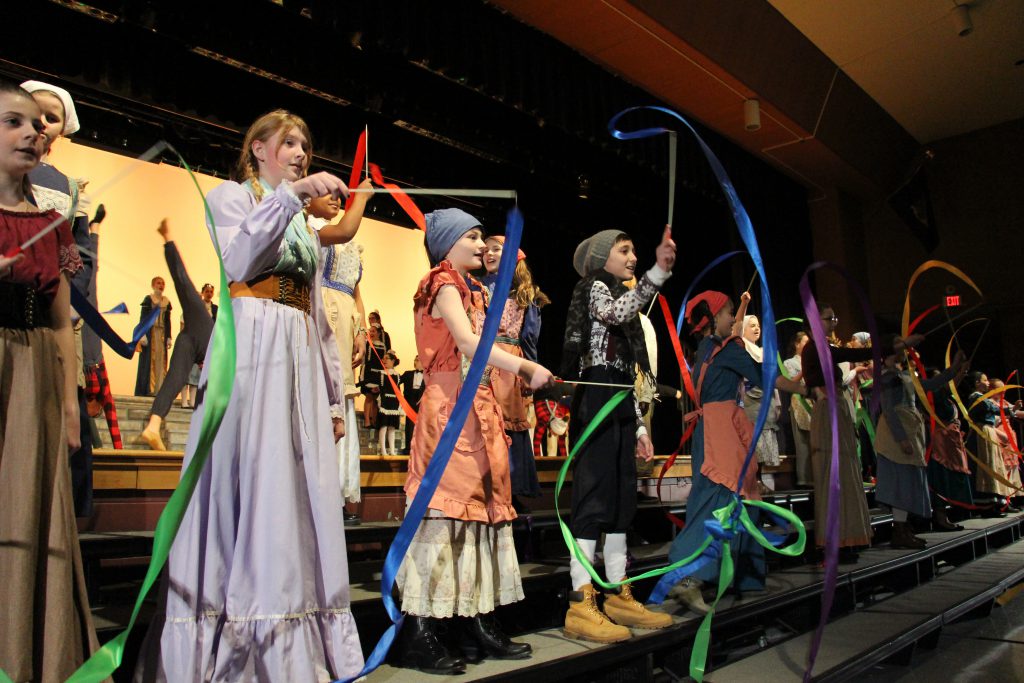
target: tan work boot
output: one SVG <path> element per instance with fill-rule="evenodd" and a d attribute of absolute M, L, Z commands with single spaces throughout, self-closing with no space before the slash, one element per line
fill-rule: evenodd
<path fill-rule="evenodd" d="M 687 577 L 674 586 L 669 592 L 668 596 L 673 598 L 694 612 L 705 616 L 710 610 L 709 606 L 705 603 L 701 590 L 702 586 L 702 582 L 691 577 Z"/>
<path fill-rule="evenodd" d="M 612 643 L 624 641 L 629 639 L 633 636 L 628 628 L 613 623 L 598 609 L 596 601 L 597 597 L 596 591 L 591 584 L 586 584 L 577 592 L 570 593 L 570 605 L 567 611 L 563 632 L 567 637 L 601 643 Z"/>
<path fill-rule="evenodd" d="M 632 596 L 630 584 L 623 584 L 618 595 L 607 595 L 604 602 L 604 612 L 612 621 L 623 626 L 645 629 L 660 629 L 670 627 L 674 622 L 669 614 L 650 611 Z"/>

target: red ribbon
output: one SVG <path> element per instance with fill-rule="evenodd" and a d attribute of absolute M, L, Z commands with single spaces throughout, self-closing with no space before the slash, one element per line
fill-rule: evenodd
<path fill-rule="evenodd" d="M 357 188 L 361 181 L 362 170 L 365 162 L 366 152 L 366 132 L 365 128 L 358 138 L 357 146 L 349 182 L 349 188 L 353 189 Z M 346 199 L 345 208 L 347 212 L 354 200 L 355 194 L 351 192 Z"/>
<path fill-rule="evenodd" d="M 409 420 L 416 424 L 418 415 L 416 411 L 412 407 L 404 396 L 395 380 L 391 374 L 386 372 L 382 371 L 382 375 L 388 379 L 398 399 L 400 404 Z M 383 361 L 372 342 L 367 344 L 383 367 Z"/>
<path fill-rule="evenodd" d="M 418 227 L 425 232 L 426 228 L 424 215 L 411 198 L 399 188 L 396 184 L 385 182 L 382 174 L 379 168 L 376 164 L 370 163 L 370 172 L 373 182 L 382 187 L 394 191 L 392 195 L 397 202 L 409 216 Z"/>
<path fill-rule="evenodd" d="M 680 340 L 666 299 L 660 292 L 657 297 L 665 321 L 687 393 L 693 401 L 697 402 L 695 391 L 684 357 Z M 674 464 L 683 447 L 690 438 L 696 425 L 696 420 L 691 420 L 677 447 L 664 464 L 659 474 L 656 487 L 656 493 L 660 504 L 664 505 L 661 495 L 661 486 L 666 473 Z M 681 518 L 666 510 L 665 515 L 677 528 L 681 529 L 685 527 L 685 522 Z"/>

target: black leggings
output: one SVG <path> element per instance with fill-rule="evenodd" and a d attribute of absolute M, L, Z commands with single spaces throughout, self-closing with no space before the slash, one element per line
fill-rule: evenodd
<path fill-rule="evenodd" d="M 212 334 L 214 323 L 201 298 L 190 279 L 173 241 L 164 244 L 165 257 L 181 307 L 184 326 L 174 345 L 167 372 L 153 403 L 151 414 L 164 418 L 168 413 L 175 398 L 185 386 L 193 365 L 204 361 L 209 341 Z"/>

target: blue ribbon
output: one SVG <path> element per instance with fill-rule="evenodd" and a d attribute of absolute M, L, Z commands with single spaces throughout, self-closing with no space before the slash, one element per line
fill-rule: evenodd
<path fill-rule="evenodd" d="M 613 116 L 608 125 L 611 136 L 621 140 L 641 139 L 672 132 L 670 128 L 658 127 L 647 128 L 634 131 L 623 131 L 616 127 L 620 119 L 628 113 L 644 110 L 661 112 L 678 120 L 693 134 L 710 166 L 722 190 L 745 247 L 756 269 L 761 285 L 763 358 L 762 369 L 762 386 L 766 392 L 773 388 L 778 371 L 777 359 L 778 345 L 774 310 L 771 303 L 770 292 L 759 247 L 751 220 L 736 192 L 731 180 L 718 158 L 688 121 L 673 110 L 658 106 L 630 107 Z M 763 400 L 754 426 L 753 438 L 745 458 L 734 495 L 739 499 L 746 473 L 751 464 L 758 440 L 766 422 L 771 402 Z M 662 577 L 656 589 L 657 594 L 666 594 L 679 570 Z M 697 279 L 721 262 L 736 254 L 732 252 L 719 257 L 700 274 Z M 677 321 L 677 329 L 681 330 L 686 304 L 685 300 Z"/>
<path fill-rule="evenodd" d="M 415 496 L 397 533 L 389 548 L 382 572 L 381 587 L 382 601 L 392 623 L 379 640 L 361 671 L 356 676 L 343 680 L 348 683 L 368 674 L 380 666 L 400 630 L 404 616 L 395 604 L 392 591 L 398 571 L 444 472 L 476 396 L 476 391 L 489 360 L 489 352 L 493 345 L 511 284 L 523 226 L 523 217 L 518 208 L 514 207 L 508 211 L 505 234 L 505 247 L 500 261 L 494 296 L 490 302 L 478 344 L 462 386 L 474 389 L 460 392 Z"/>
<path fill-rule="evenodd" d="M 105 315 L 114 314 L 128 314 L 128 308 L 125 302 L 122 301 L 111 309 L 102 313 Z"/>
<path fill-rule="evenodd" d="M 129 360 L 133 358 L 138 343 L 149 331 L 155 323 L 162 310 L 160 307 L 154 307 L 150 314 L 135 327 L 131 341 L 126 342 L 110 327 L 101 314 L 75 286 L 70 286 L 71 304 L 82 319 L 115 353 Z M 116 306 L 111 312 L 126 313 L 127 307 L 122 303 L 123 311 L 119 311 Z"/>

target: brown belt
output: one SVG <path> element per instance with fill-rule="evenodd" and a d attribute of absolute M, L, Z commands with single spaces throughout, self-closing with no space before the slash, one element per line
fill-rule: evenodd
<path fill-rule="evenodd" d="M 310 288 L 296 277 L 286 274 L 279 274 L 266 276 L 245 282 L 234 282 L 229 285 L 229 290 L 231 298 L 248 297 L 271 299 L 281 304 L 311 314 Z"/>

